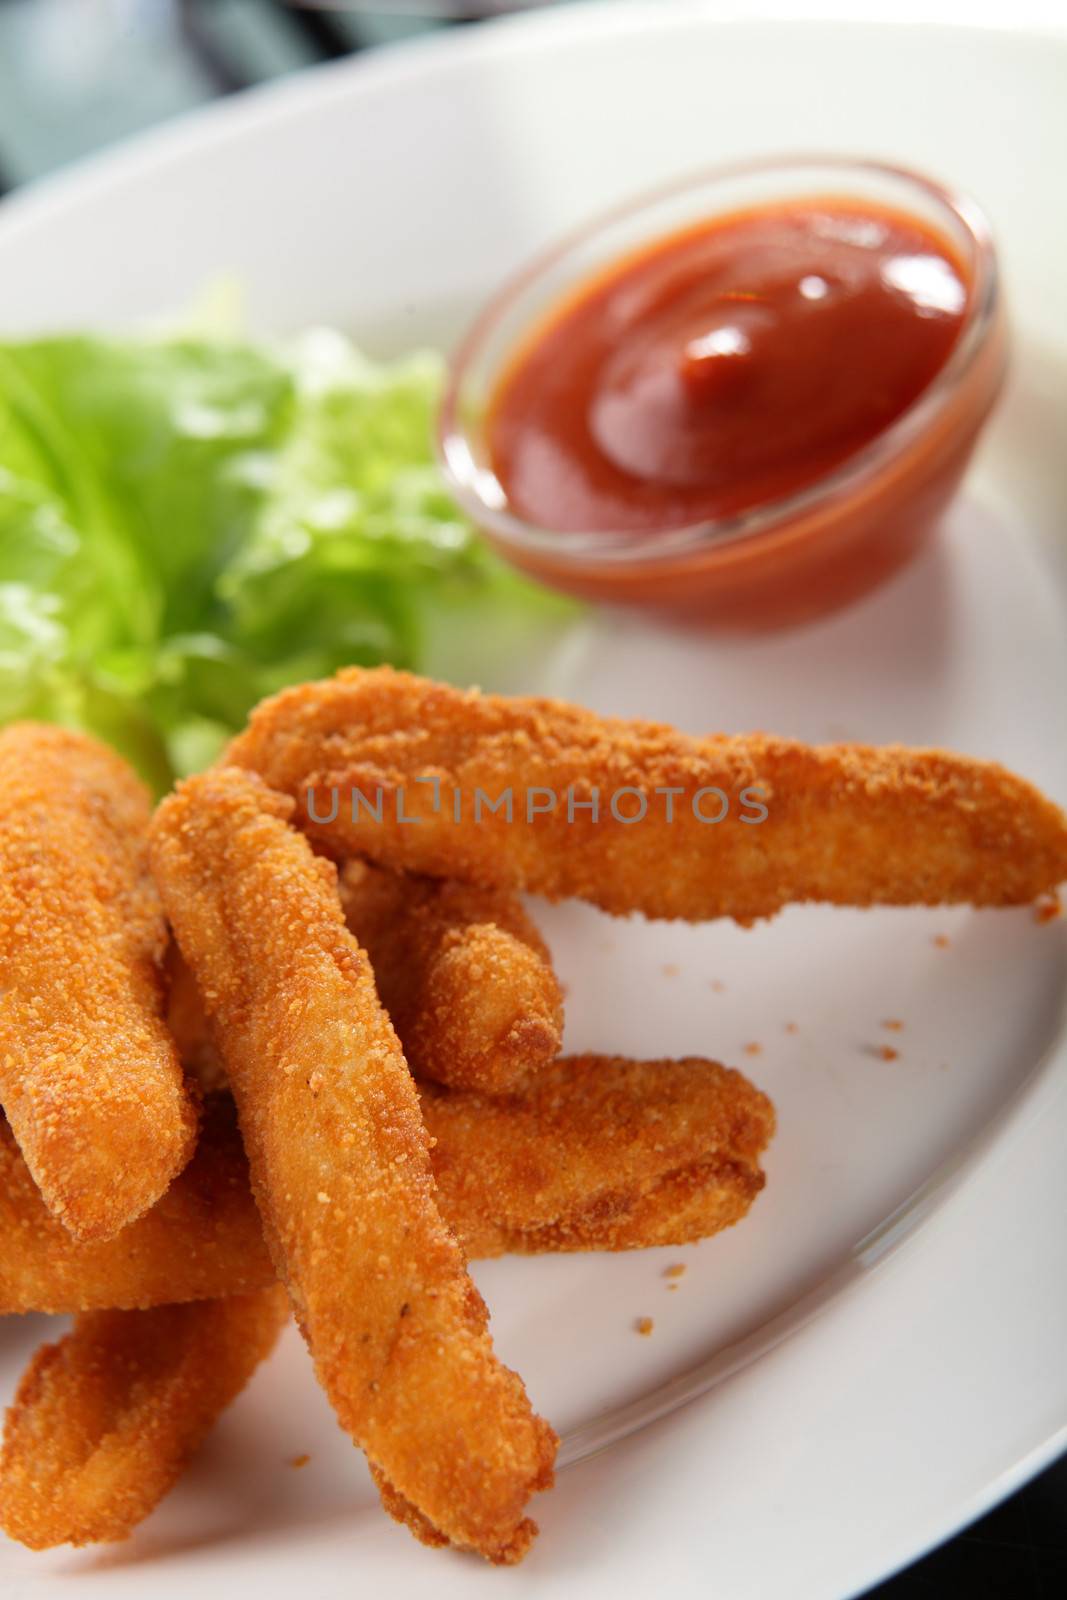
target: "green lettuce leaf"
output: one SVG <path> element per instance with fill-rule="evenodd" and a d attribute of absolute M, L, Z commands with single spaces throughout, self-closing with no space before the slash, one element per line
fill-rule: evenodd
<path fill-rule="evenodd" d="M 156 788 L 210 761 L 259 698 L 288 683 L 325 675 L 348 663 L 425 666 L 427 634 L 470 629 L 473 616 L 528 618 L 561 605 L 513 575 L 495 558 L 445 494 L 433 459 L 431 429 L 443 375 L 439 358 L 424 354 L 387 367 L 368 362 L 341 334 L 321 330 L 287 346 L 269 347 L 219 337 L 115 338 L 71 336 L 0 345 L 0 719 L 35 717 L 87 728 L 120 747 Z"/>

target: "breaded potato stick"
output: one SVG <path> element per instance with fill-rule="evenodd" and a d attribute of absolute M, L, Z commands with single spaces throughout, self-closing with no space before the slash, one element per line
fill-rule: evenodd
<path fill-rule="evenodd" d="M 401 1040 L 408 1065 L 416 1077 L 489 1094 L 506 1092 L 547 1066 L 558 1056 L 562 1034 L 562 997 L 545 944 L 516 896 L 506 892 L 393 873 L 353 860 L 340 873 L 339 887 L 348 925 L 371 961 L 378 993 Z"/>
<path fill-rule="evenodd" d="M 469 1256 L 580 1250 L 616 1250 L 682 1243 L 710 1235 L 741 1217 L 764 1184 L 758 1158 L 773 1130 L 773 1108 L 742 1076 L 704 1060 L 637 1063 L 598 1057 L 579 1057 L 557 1063 L 543 1078 L 507 1100 L 425 1088 L 422 1101 L 441 1211 Z M 47 1212 L 11 1137 L 0 1122 L 0 1314 L 36 1311 L 67 1313 L 112 1307 L 130 1308 L 244 1292 L 269 1285 L 275 1276 L 247 1179 L 247 1166 L 229 1098 L 210 1096 L 198 1153 L 155 1209 L 112 1242 L 77 1244 Z"/>
<path fill-rule="evenodd" d="M 261 704 L 225 759 L 254 771 L 297 802 L 296 823 L 323 849 L 337 857 L 362 856 L 390 867 L 492 887 L 587 900 L 609 912 L 699 921 L 726 915 L 746 924 L 792 903 L 1009 905 L 1029 902 L 1067 878 L 1067 818 L 1034 788 L 997 765 L 939 751 L 840 744 L 816 747 L 760 734 L 695 738 L 652 723 L 612 720 L 557 701 L 483 696 L 383 668 L 346 670 L 331 680 L 290 689 Z"/>
<path fill-rule="evenodd" d="M 613 1250 L 688 1242 L 712 1234 L 742 1218 L 765 1183 L 758 1159 L 775 1131 L 772 1103 L 739 1073 L 705 1060 L 639 1062 L 595 1056 L 563 1059 L 531 1081 L 521 1093 L 502 1099 L 424 1089 L 423 1104 L 426 1126 L 435 1139 L 434 1166 L 443 1208 L 474 1256 L 585 1250 Z"/>
<path fill-rule="evenodd" d="M 524 1514 L 529 1496 L 551 1483 L 557 1436 L 532 1411 L 521 1381 L 493 1355 L 484 1304 L 467 1274 L 461 1248 L 439 1213 L 418 1098 L 394 1031 L 378 999 L 369 962 L 345 926 L 333 871 L 288 824 L 293 805 L 244 772 L 222 769 L 187 781 L 160 808 L 153 823 L 153 865 L 178 942 L 203 995 L 236 1101 L 253 1186 L 271 1252 L 338 1419 L 396 1491 L 452 1543 L 502 1563 L 520 1559 L 537 1529 Z"/>
<path fill-rule="evenodd" d="M 249 1189 L 247 1162 L 237 1131 L 233 1105 L 229 1097 L 211 1096 L 205 1105 L 203 1130 L 195 1155 L 155 1207 L 111 1240 L 76 1241 L 46 1208 L 7 1125 L 0 1117 L 0 1315 L 33 1310 L 58 1314 L 110 1308 L 135 1309 L 255 1291 L 277 1278 L 263 1239 L 261 1222 Z"/>
<path fill-rule="evenodd" d="M 195 1143 L 196 1115 L 174 1043 L 162 1019 L 163 998 L 159 967 L 166 941 L 166 925 L 147 861 L 148 794 L 123 761 L 96 741 L 66 729 L 23 723 L 0 731 L 0 1101 L 48 1207 L 77 1239 L 107 1239 L 148 1210 L 187 1161 Z"/>
<path fill-rule="evenodd" d="M 285 1292 L 278 1284 L 256 1293 L 150 1310 L 94 1312 L 79 1316 L 70 1335 L 37 1351 L 24 1375 L 6 1419 L 0 1457 L 0 1524 L 9 1536 L 34 1549 L 122 1540 L 150 1513 L 177 1480 L 190 1456 L 274 1345 L 289 1311 Z"/>
<path fill-rule="evenodd" d="M 166 1022 L 174 1038 L 183 1065 L 202 1095 L 208 1095 L 227 1090 L 224 1067 L 212 1040 L 204 1006 L 194 979 L 182 957 L 177 944 L 172 940 L 167 951 L 164 966 L 167 983 Z"/>

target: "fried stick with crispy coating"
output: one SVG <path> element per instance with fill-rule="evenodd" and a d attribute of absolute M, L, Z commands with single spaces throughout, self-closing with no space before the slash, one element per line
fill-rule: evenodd
<path fill-rule="evenodd" d="M 1067 878 L 1067 818 L 1034 788 L 996 764 L 939 751 L 840 744 L 816 747 L 760 734 L 693 738 L 656 724 L 605 718 L 554 700 L 481 696 L 390 670 L 353 668 L 331 680 L 288 689 L 261 704 L 226 756 L 296 800 L 297 822 L 322 849 L 338 857 L 361 855 L 386 866 L 498 888 L 585 899 L 610 912 L 701 920 L 727 915 L 746 923 L 800 900 L 846 905 L 967 903 L 1000 906 L 1029 902 Z"/>
<path fill-rule="evenodd" d="M 378 1000 L 369 963 L 344 924 L 333 871 L 287 823 L 293 806 L 246 773 L 223 769 L 186 781 L 158 810 L 153 827 L 153 866 L 176 937 L 204 998 L 237 1104 L 253 1187 L 272 1254 L 338 1418 L 401 1498 L 415 1506 L 438 1533 L 499 1563 L 520 1559 L 536 1530 L 524 1513 L 529 1496 L 550 1484 L 557 1441 L 551 1429 L 533 1413 L 521 1381 L 493 1355 L 484 1305 L 467 1273 L 461 1249 L 437 1208 L 426 1135 L 414 1086 L 392 1027 Z"/>
<path fill-rule="evenodd" d="M 685 1243 L 713 1234 L 742 1218 L 765 1183 L 759 1160 L 775 1129 L 772 1103 L 739 1074 L 707 1060 L 640 1062 L 594 1056 L 565 1058 L 533 1079 L 520 1093 L 501 1099 L 424 1088 L 423 1107 L 427 1128 L 435 1138 L 434 1167 L 443 1207 L 473 1255 L 621 1249 Z"/>
<path fill-rule="evenodd" d="M 249 1189 L 247 1166 L 230 1097 L 210 1096 L 206 1102 L 200 1140 L 193 1158 L 155 1207 L 111 1240 L 78 1241 L 48 1212 L 6 1123 L 0 1117 L 0 1315 L 34 1310 L 59 1314 L 102 1309 L 135 1309 L 254 1291 L 270 1284 L 276 1277 L 263 1239 L 261 1222 Z"/>
<path fill-rule="evenodd" d="M 551 1063 L 559 1052 L 562 1033 L 562 998 L 546 946 L 515 894 L 456 883 L 398 874 L 352 860 L 340 874 L 339 887 L 348 925 L 371 961 L 378 993 L 400 1038 L 409 1067 L 416 1077 L 489 1094 L 508 1092 Z"/>
<path fill-rule="evenodd" d="M 107 1239 L 149 1209 L 189 1158 L 195 1141 L 196 1115 L 173 1041 L 163 1021 L 160 964 L 166 941 L 165 922 L 147 860 L 148 795 L 120 757 L 85 735 L 54 727 L 24 723 L 0 731 L 0 1101 L 47 1204 L 75 1237 Z"/>
<path fill-rule="evenodd" d="M 228 1091 L 224 1067 L 212 1040 L 204 1006 L 194 979 L 175 942 L 171 940 L 166 955 L 164 967 L 167 983 L 166 1022 L 175 1040 L 183 1065 L 203 1096 Z"/>
<path fill-rule="evenodd" d="M 273 1347 L 289 1310 L 284 1292 L 278 1284 L 255 1293 L 148 1310 L 91 1312 L 77 1317 L 73 1331 L 56 1344 L 43 1345 L 29 1364 L 6 1418 L 0 1457 L 0 1524 L 9 1535 L 35 1550 L 125 1539 L 175 1484 L 190 1456 Z"/>
<path fill-rule="evenodd" d="M 574 1250 L 620 1250 L 686 1242 L 711 1235 L 743 1216 L 764 1182 L 758 1159 L 773 1130 L 773 1107 L 737 1073 L 703 1060 L 642 1063 L 588 1056 L 561 1060 L 533 1084 L 505 1100 L 426 1088 L 422 1099 L 441 1211 L 470 1256 Z M 78 1244 L 49 1215 L 8 1132 L 0 1121 L 0 1314 L 32 1311 L 67 1313 L 112 1307 L 131 1308 L 245 1292 L 269 1284 L 275 1276 L 248 1185 L 246 1161 L 228 1097 L 209 1096 L 198 1153 L 158 1206 L 112 1242 Z"/>

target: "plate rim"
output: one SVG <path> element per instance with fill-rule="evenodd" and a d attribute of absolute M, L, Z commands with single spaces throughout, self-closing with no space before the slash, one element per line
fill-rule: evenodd
<path fill-rule="evenodd" d="M 321 105 L 324 93 L 340 99 L 362 91 L 386 92 L 396 81 L 434 71 L 446 59 L 491 58 L 523 49 L 526 36 L 535 34 L 547 46 L 590 35 L 660 33 L 701 22 L 710 27 L 749 25 L 778 20 L 799 24 L 833 22 L 840 6 L 812 4 L 804 14 L 766 0 L 740 6 L 679 0 L 669 16 L 645 0 L 578 6 L 568 11 L 544 12 L 493 20 L 477 38 L 457 32 L 388 46 L 351 61 L 331 62 L 197 109 L 119 145 L 87 157 L 6 197 L 0 206 L 0 249 L 10 235 L 32 227 L 71 201 L 90 204 L 95 195 L 221 139 L 253 136 L 257 123 L 301 116 L 310 103 Z M 1067 1419 L 1025 1449 L 995 1477 L 949 1512 L 930 1510 L 925 1531 L 883 1538 L 878 1556 L 858 1563 L 847 1594 L 854 1595 L 897 1571 L 953 1535 L 1032 1477 L 1067 1447 Z M 1011 1102 L 984 1152 L 976 1153 L 936 1210 L 958 1212 L 993 1148 L 1008 1161 L 1033 1139 L 1044 1111 L 1052 1109 L 1067 1087 L 1067 1041 L 1061 1035 L 1044 1065 Z M 950 29 L 1037 37 L 1067 44 L 1067 15 L 1054 16 L 1043 0 L 1019 0 L 1009 16 L 973 5 L 968 16 L 954 0 L 926 0 L 924 31 Z M 863 0 L 847 9 L 855 29 L 911 26 L 908 8 L 887 0 Z M 907 1258 L 924 1228 L 894 1249 L 893 1260 Z M 707 1404 L 707 1395 L 687 1403 L 694 1414 Z M 609 1447 L 614 1452 L 629 1445 L 625 1439 Z M 833 1311 L 829 1305 L 817 1315 L 820 1322 Z"/>
<path fill-rule="evenodd" d="M 485 18 L 475 30 L 443 30 L 374 47 L 349 57 L 314 63 L 284 77 L 243 88 L 225 97 L 207 102 L 86 155 L 19 186 L 0 198 L 0 241 L 72 199 L 80 200 L 196 147 L 231 135 L 248 136 L 258 119 L 273 123 L 285 116 L 299 116 L 305 107 L 328 93 L 342 99 L 361 83 L 372 91 L 446 63 L 450 57 L 469 60 L 520 52 L 530 41 L 546 44 L 653 31 L 663 33 L 698 22 L 717 27 L 749 27 L 762 24 L 847 26 L 852 32 L 866 28 L 921 29 L 1042 38 L 1053 44 L 1067 43 L 1067 15 L 1056 0 L 1014 0 L 1009 14 L 997 0 L 672 0 L 669 13 L 653 0 L 571 0 L 567 6 Z"/>

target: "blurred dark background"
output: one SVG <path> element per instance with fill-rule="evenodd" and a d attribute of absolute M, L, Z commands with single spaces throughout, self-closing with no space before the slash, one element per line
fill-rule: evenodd
<path fill-rule="evenodd" d="M 276 78 L 324 59 L 341 57 L 438 29 L 459 26 L 497 12 L 548 6 L 556 0 L 387 0 L 380 4 L 309 6 L 283 0 L 0 0 L 0 182 L 7 190 L 101 146 L 224 94 Z"/>
<path fill-rule="evenodd" d="M 208 101 L 325 61 L 350 56 L 435 30 L 475 24 L 492 12 L 534 8 L 567 0 L 393 0 L 393 4 L 311 7 L 278 0 L 0 0 L 0 193 Z M 970 1529 L 899 1576 L 870 1592 L 880 1600 L 938 1600 L 957 1595 L 973 1600 L 1063 1600 L 1067 1595 L 1067 1458 Z"/>

